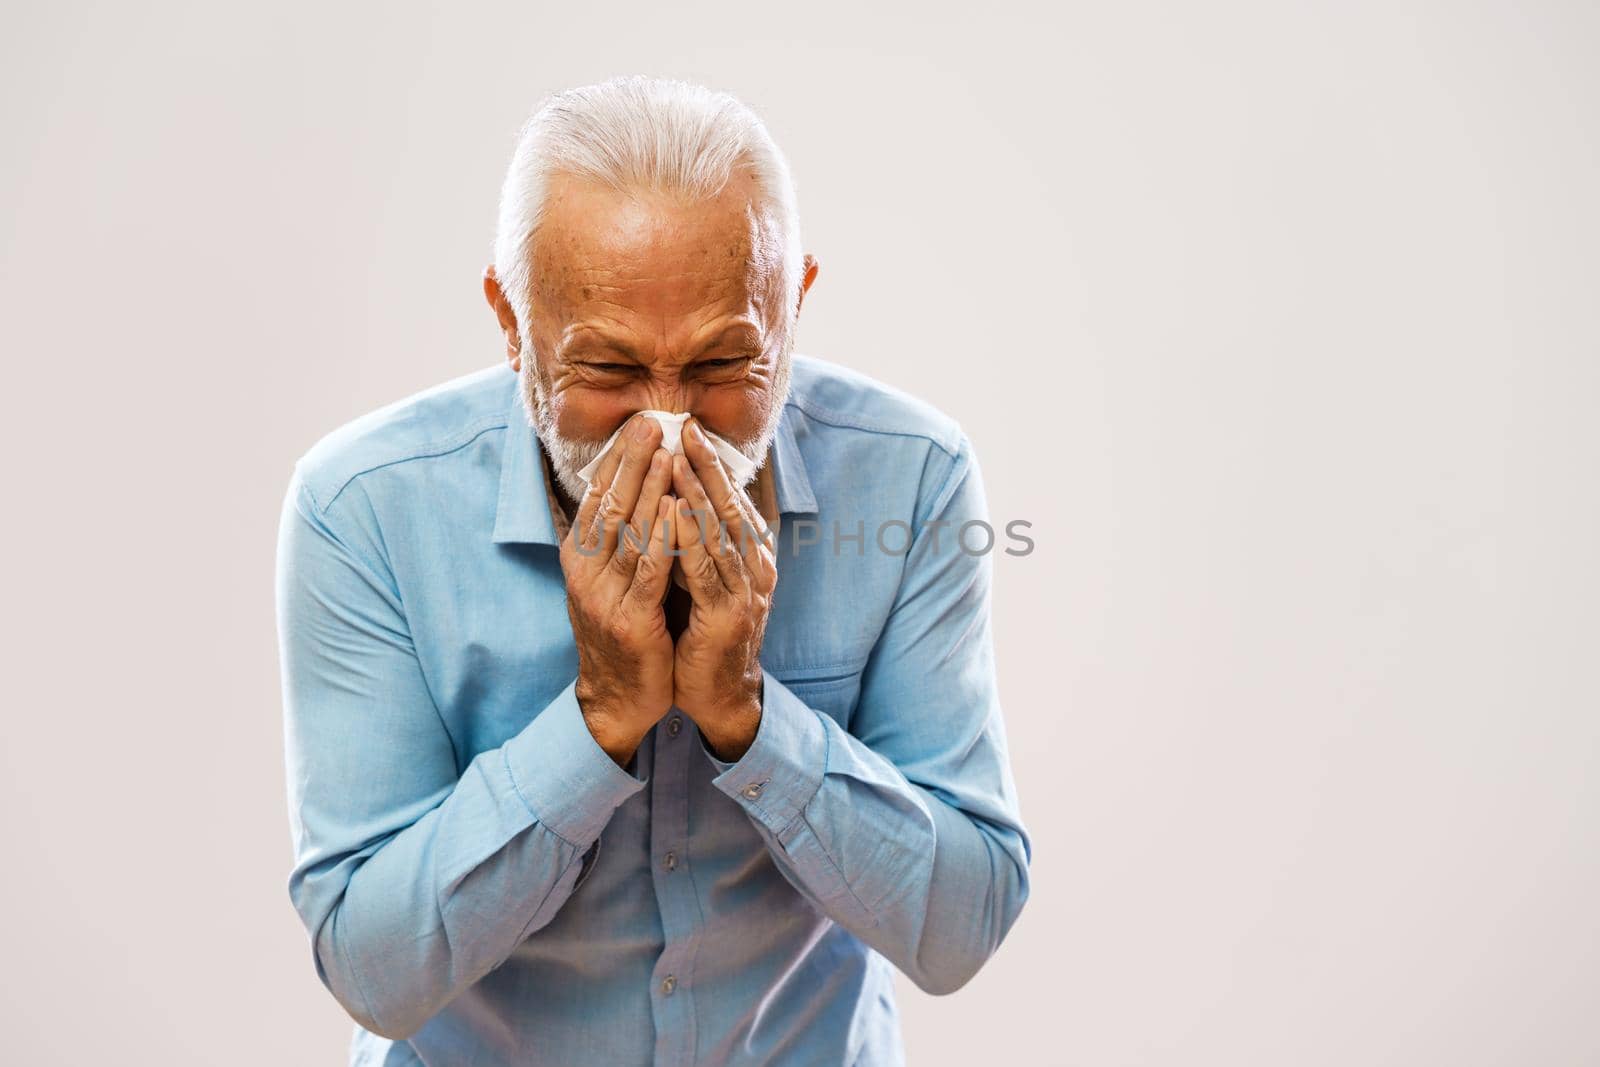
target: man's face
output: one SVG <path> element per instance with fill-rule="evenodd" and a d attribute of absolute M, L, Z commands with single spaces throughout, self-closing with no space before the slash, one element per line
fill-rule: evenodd
<path fill-rule="evenodd" d="M 531 319 L 524 333 L 521 371 L 528 405 L 563 488 L 576 499 L 585 488 L 575 474 L 631 414 L 644 408 L 688 413 L 760 464 L 777 425 L 788 382 L 789 345 L 779 287 L 781 252 L 779 226 L 753 208 L 749 178 L 739 175 L 714 200 L 688 204 L 650 194 L 626 194 L 580 180 L 558 177 L 551 185 L 545 214 L 535 239 Z"/>

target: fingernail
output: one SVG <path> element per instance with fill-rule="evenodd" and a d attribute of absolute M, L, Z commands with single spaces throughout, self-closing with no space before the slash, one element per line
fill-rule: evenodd
<path fill-rule="evenodd" d="M 650 431 L 650 420 L 646 418 L 636 418 L 635 423 L 630 432 L 632 439 L 636 441 L 643 442 L 648 438 Z"/>

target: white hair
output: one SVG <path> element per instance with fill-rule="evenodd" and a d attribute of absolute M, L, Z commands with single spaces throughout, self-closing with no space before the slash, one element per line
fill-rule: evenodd
<path fill-rule="evenodd" d="M 531 303 L 533 236 L 543 214 L 550 179 L 559 173 L 586 179 L 620 190 L 647 190 L 700 200 L 717 196 L 738 168 L 749 172 L 755 183 L 758 210 L 770 212 L 781 229 L 780 269 L 774 282 L 783 302 L 773 323 L 785 351 L 792 343 L 803 261 L 796 197 L 788 163 L 758 115 L 732 95 L 681 81 L 634 75 L 555 93 L 544 101 L 523 128 L 501 192 L 494 252 L 495 271 L 500 285 L 517 316 L 523 343 L 530 357 L 528 326 Z"/>

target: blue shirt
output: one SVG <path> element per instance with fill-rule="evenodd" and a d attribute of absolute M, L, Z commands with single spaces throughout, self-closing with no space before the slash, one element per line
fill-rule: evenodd
<path fill-rule="evenodd" d="M 996 950 L 1027 899 L 1031 846 L 1019 816 L 997 693 L 989 616 L 992 559 L 973 520 L 987 520 L 980 471 L 960 427 L 930 407 L 854 372 L 797 354 L 790 396 L 769 456 L 779 509 L 778 584 L 761 651 L 764 709 L 753 745 L 733 764 L 714 758 L 686 714 L 672 708 L 622 768 L 594 742 L 574 695 L 577 666 L 540 446 L 520 407 L 516 375 L 504 364 L 458 379 L 356 420 L 318 443 L 297 463 L 281 517 L 277 585 L 294 864 L 288 892 L 310 936 L 316 973 L 357 1024 L 350 1051 L 352 1065 L 890 1065 L 904 1062 L 891 968 L 932 994 L 958 990 Z"/>

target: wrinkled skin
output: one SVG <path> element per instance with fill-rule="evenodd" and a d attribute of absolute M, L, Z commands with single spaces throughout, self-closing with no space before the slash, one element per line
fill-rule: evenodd
<path fill-rule="evenodd" d="M 530 409 L 541 411 L 542 437 L 557 437 L 559 447 L 549 448 L 560 492 L 576 519 L 560 553 L 579 658 L 578 699 L 595 740 L 623 766 L 646 734 L 674 703 L 693 719 L 717 756 L 735 760 L 749 747 L 760 721 L 761 676 L 758 655 L 777 574 L 770 546 L 740 531 L 764 528 L 748 492 L 732 483 L 698 426 L 750 449 L 776 426 L 789 355 L 782 325 L 789 301 L 797 310 L 818 269 L 809 255 L 795 293 L 779 293 L 780 236 L 776 222 L 754 209 L 749 178 L 738 174 L 716 198 L 692 204 L 650 193 L 628 194 L 568 177 L 554 180 L 534 246 L 530 322 L 521 325 L 490 267 L 483 288 L 506 340 L 508 359 L 529 384 Z M 684 456 L 666 454 L 655 422 L 639 418 L 608 453 L 586 490 L 574 472 L 628 418 L 644 408 L 692 413 L 684 432 Z M 674 643 L 662 608 L 675 569 L 691 599 L 687 627 Z M 717 537 L 718 518 L 730 535 Z"/>

